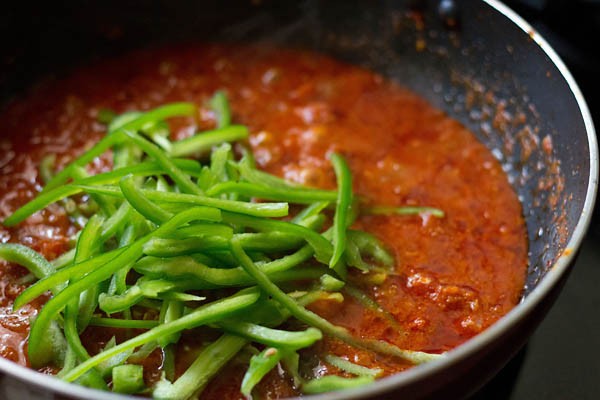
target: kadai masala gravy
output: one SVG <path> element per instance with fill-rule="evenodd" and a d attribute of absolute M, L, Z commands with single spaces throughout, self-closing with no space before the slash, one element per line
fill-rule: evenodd
<path fill-rule="evenodd" d="M 108 134 L 103 116 L 150 110 L 165 104 L 186 102 L 198 105 L 194 113 L 167 119 L 168 141 L 176 141 L 219 128 L 219 114 L 210 99 L 216 91 L 226 96 L 231 112 L 231 123 L 247 127 L 248 137 L 231 144 L 230 161 L 235 162 L 250 152 L 257 169 L 306 187 L 336 193 L 340 179 L 330 162 L 332 153 L 342 156 L 351 172 L 353 200 L 364 209 L 390 212 L 359 212 L 348 229 L 371 233 L 393 259 L 392 265 L 365 271 L 350 266 L 344 279 L 332 272 L 333 279 L 345 281 L 336 289 L 342 296 L 317 298 L 305 308 L 356 338 L 381 342 L 412 351 L 441 355 L 485 330 L 519 302 L 527 269 L 526 229 L 521 206 L 497 159 L 462 125 L 400 85 L 373 72 L 313 52 L 227 45 L 192 45 L 140 51 L 75 70 L 70 76 L 44 81 L 7 105 L 0 114 L 2 155 L 0 159 L 0 216 L 3 220 L 37 196 L 44 186 L 44 162 L 56 174 Z M 310 346 L 298 349 L 297 378 L 280 359 L 251 390 L 261 398 L 281 398 L 303 394 L 301 379 L 308 380 L 334 375 L 350 379 L 359 373 L 345 367 L 342 359 L 382 377 L 404 371 L 414 363 L 349 343 L 326 332 Z M 73 248 L 78 232 L 90 221 L 95 195 L 78 193 L 67 200 L 55 201 L 17 224 L 0 227 L 0 242 L 23 244 L 52 263 Z M 12 309 L 15 298 L 37 280 L 22 264 L 0 260 L 0 355 L 21 365 L 33 367 L 43 373 L 61 375 L 62 364 L 55 360 L 32 366 L 27 344 L 31 321 L 54 295 L 49 290 L 18 309 Z M 144 299 L 123 311 L 108 313 L 98 307 L 79 338 L 90 358 L 106 349 L 107 343 L 120 344 L 153 328 L 125 328 L 101 326 L 106 318 L 164 321 L 160 302 L 179 298 L 183 315 L 215 297 L 205 287 L 178 290 L 196 298 L 161 296 Z M 182 376 L 206 345 L 218 339 L 221 331 L 212 323 L 184 329 L 167 351 L 160 345 L 126 362 L 143 366 L 143 388 L 137 391 L 150 396 L 157 382 Z M 244 398 L 240 389 L 250 360 L 270 346 L 249 339 L 202 388 L 202 399 Z M 114 169 L 113 147 L 82 167 L 88 175 L 105 173 Z M 336 226 L 336 197 L 323 207 L 321 232 Z M 287 281 L 278 286 L 291 296 L 316 286 Z M 307 328 L 307 322 L 292 316 L 277 328 L 299 332 Z M 166 172 L 162 179 L 147 178 L 146 187 L 159 181 L 178 193 L 180 187 Z M 275 220 L 290 222 L 307 204 L 290 204 L 289 214 Z M 125 288 L 130 288 L 140 276 L 135 266 L 127 275 Z M 99 294 L 111 290 L 109 278 L 97 284 Z M 238 287 L 217 290 L 223 297 L 236 293 Z M 104 377 L 108 390 L 113 387 L 114 372 Z M 249 203 L 267 202 L 259 195 L 248 196 Z M 204 153 L 181 157 L 210 161 Z M 151 163 L 154 158 L 139 151 L 138 158 Z M 220 194 L 215 197 L 237 201 L 242 197 Z M 265 256 L 249 252 L 258 266 Z M 114 238 L 104 243 L 104 250 L 117 246 Z M 239 224 L 232 223 L 234 235 L 240 233 Z M 273 300 L 261 285 L 261 296 Z M 323 234 L 336 247 L 336 238 Z M 318 262 L 309 257 L 304 263 L 312 265 Z M 190 173 L 192 183 L 202 179 Z M 291 253 L 281 250 L 276 257 Z M 78 179 L 72 176 L 63 185 Z M 318 267 L 327 270 L 327 261 Z"/>

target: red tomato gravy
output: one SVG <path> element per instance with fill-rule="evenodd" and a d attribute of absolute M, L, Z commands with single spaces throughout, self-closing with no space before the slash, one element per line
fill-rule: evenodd
<path fill-rule="evenodd" d="M 141 51 L 80 69 L 66 78 L 40 84 L 24 96 L 10 103 L 1 114 L 0 218 L 4 218 L 36 195 L 42 186 L 38 168 L 43 156 L 56 154 L 59 167 L 87 149 L 105 133 L 105 126 L 97 122 L 98 111 L 107 108 L 115 111 L 144 110 L 170 102 L 191 101 L 201 106 L 198 118 L 172 120 L 173 136 L 180 138 L 215 126 L 215 117 L 205 103 L 216 90 L 225 89 L 232 105 L 234 121 L 250 127 L 250 143 L 260 168 L 310 186 L 334 188 L 336 179 L 326 155 L 334 150 L 346 156 L 354 176 L 354 191 L 370 204 L 391 206 L 418 205 L 441 208 L 447 215 L 442 219 L 426 216 L 362 216 L 355 225 L 380 237 L 396 258 L 395 272 L 379 286 L 360 281 L 360 274 L 354 274 L 353 280 L 395 317 L 396 325 L 375 315 L 347 296 L 343 304 L 315 303 L 311 309 L 360 336 L 384 339 L 402 348 L 438 353 L 451 349 L 486 329 L 518 303 L 524 283 L 527 264 L 526 230 L 520 204 L 498 161 L 467 129 L 414 94 L 372 72 L 314 53 L 270 48 L 216 45 L 204 46 L 193 45 Z M 27 285 L 19 280 L 26 272 L 22 267 L 0 262 L 0 355 L 27 366 L 26 347 L 29 321 L 45 301 L 40 299 L 18 311 L 12 311 L 12 301 Z M 53 205 L 14 228 L 0 227 L 0 241 L 26 244 L 52 260 L 69 248 L 69 237 L 77 231 L 59 205 Z M 311 353 L 315 358 L 313 374 L 341 373 L 316 356 L 326 351 L 365 366 L 383 368 L 386 375 L 409 368 L 406 364 L 351 347 L 327 337 Z M 238 391 L 245 368 L 233 362 L 203 391 L 203 398 L 243 398 Z M 298 394 L 289 379 L 275 370 L 257 388 L 265 397 L 284 397 Z M 87 328 L 86 341 L 92 353 L 111 337 L 111 331 Z M 162 360 L 159 352 L 146 362 L 146 379 L 151 381 L 159 377 Z M 180 373 L 193 358 L 187 351 L 188 343 L 179 350 Z M 109 156 L 95 160 L 92 169 L 99 172 L 109 165 Z"/>

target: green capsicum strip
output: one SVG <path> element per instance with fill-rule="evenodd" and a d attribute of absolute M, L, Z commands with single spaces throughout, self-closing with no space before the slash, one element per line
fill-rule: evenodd
<path fill-rule="evenodd" d="M 275 201 L 283 201 L 300 204 L 310 204 L 317 201 L 335 201 L 337 197 L 336 192 L 317 189 L 313 189 L 298 187 L 293 187 L 283 188 L 266 186 L 254 183 L 244 182 L 237 182 L 229 181 L 216 184 L 205 193 L 209 196 L 216 196 L 225 193 L 237 193 L 249 197 L 253 197 Z"/>
<path fill-rule="evenodd" d="M 190 257 L 177 257 L 165 259 L 152 257 L 144 257 L 135 264 L 133 268 L 139 273 L 155 277 L 159 277 L 163 276 L 176 279 L 191 276 L 218 286 L 236 286 L 246 284 L 251 284 L 254 280 L 240 267 L 230 269 L 210 268 Z M 314 253 L 310 246 L 305 246 L 290 255 L 289 255 L 270 262 L 259 264 L 259 268 L 266 274 L 271 275 L 284 272 L 308 260 Z M 323 268 L 317 268 L 316 271 L 323 271 Z M 307 271 L 311 270 L 306 268 Z"/>
<path fill-rule="evenodd" d="M 260 231 L 278 231 L 298 236 L 305 239 L 313 249 L 318 260 L 326 264 L 330 260 L 332 252 L 332 245 L 322 235 L 310 229 L 300 225 L 283 221 L 258 218 L 247 215 L 238 214 L 230 212 L 223 212 L 223 221 L 236 225 L 248 227 Z"/>
<path fill-rule="evenodd" d="M 239 125 L 231 125 L 216 130 L 204 132 L 172 143 L 172 146 L 170 152 L 170 156 L 179 157 L 205 152 L 209 150 L 215 145 L 226 142 L 238 141 L 247 138 L 249 134 L 248 130 L 245 126 Z"/>
<path fill-rule="evenodd" d="M 167 300 L 163 301 L 160 313 L 159 320 L 161 324 L 167 324 L 182 317 L 184 310 L 184 305 L 182 301 L 176 300 Z M 166 349 L 169 344 L 176 343 L 179 339 L 182 333 L 177 332 L 171 334 L 160 337 L 157 341 L 161 348 Z"/>
<path fill-rule="evenodd" d="M 159 298 L 161 294 L 171 292 L 175 290 L 188 290 L 194 288 L 194 283 L 187 281 L 180 281 L 174 282 L 166 280 L 160 280 L 144 279 L 147 277 L 141 277 L 136 284 L 130 287 L 121 294 L 109 295 L 104 293 L 99 296 L 99 303 L 100 309 L 109 314 L 115 313 L 127 310 L 132 306 L 136 304 L 144 298 Z M 205 299 L 199 297 L 196 299 Z"/>
<path fill-rule="evenodd" d="M 218 128 L 223 128 L 229 126 L 231 123 L 231 111 L 228 99 L 226 93 L 222 90 L 218 90 L 213 96 L 209 102 L 211 109 L 216 113 L 217 125 Z M 229 141 L 234 141 L 239 139 L 230 139 Z"/>
<path fill-rule="evenodd" d="M 165 119 L 177 116 L 188 116 L 193 115 L 196 111 L 196 106 L 191 103 L 172 103 L 155 109 L 145 113 L 105 136 L 95 145 L 53 177 L 46 185 L 42 193 L 60 186 L 68 180 L 71 176 L 73 168 L 85 166 L 114 145 L 123 140 L 122 133 L 126 130 L 136 130 L 140 129 L 147 123 Z"/>
<path fill-rule="evenodd" d="M 78 317 L 81 311 L 80 308 L 81 297 L 78 296 L 71 299 L 66 305 L 63 326 L 64 333 L 69 347 L 69 351 L 72 351 L 80 361 L 84 361 L 90 357 L 87 351 L 81 342 L 79 335 L 80 330 L 82 331 L 85 326 L 81 327 L 77 326 Z M 93 252 L 97 251 L 97 237 L 102 227 L 103 219 L 95 214 L 88 222 L 82 231 L 76 247 L 75 261 L 88 258 Z M 106 384 L 98 372 L 99 371 L 90 370 L 87 376 L 87 380 L 92 387 L 106 389 Z M 32 365 L 41 364 L 32 358 L 31 352 L 29 355 Z M 91 287 L 85 291 L 95 291 L 96 287 Z M 93 306 L 86 309 L 95 309 L 95 301 Z M 62 368 L 65 373 L 67 368 Z M 39 351 L 35 356 L 39 356 Z"/>
<path fill-rule="evenodd" d="M 250 360 L 249 366 L 243 378 L 240 391 L 245 397 L 250 397 L 252 390 L 256 384 L 258 384 L 266 374 L 274 368 L 284 355 L 282 350 L 272 347 L 268 347 L 258 354 L 253 356 Z"/>
<path fill-rule="evenodd" d="M 311 346 L 315 342 L 323 338 L 321 333 L 317 328 L 310 327 L 304 331 L 288 331 L 271 328 L 247 322 L 231 321 L 221 321 L 216 325 L 227 332 L 241 336 L 253 341 L 269 346 L 289 348 L 295 350 Z"/>
<path fill-rule="evenodd" d="M 251 153 L 248 152 L 238 163 L 231 163 L 238 171 L 242 179 L 251 183 L 269 187 L 285 189 L 292 189 L 303 188 L 298 184 L 292 183 L 281 178 L 256 169 L 251 159 Z M 335 195 L 333 199 L 335 200 Z"/>
<path fill-rule="evenodd" d="M 112 379 L 113 391 L 118 393 L 133 394 L 142 390 L 145 386 L 143 376 L 143 365 L 128 364 L 126 365 L 121 365 L 115 366 L 112 370 Z"/>
<path fill-rule="evenodd" d="M 169 175 L 183 192 L 193 194 L 201 194 L 201 190 L 197 185 L 193 183 L 189 176 L 176 166 L 172 159 L 165 154 L 164 151 L 151 142 L 144 138 L 134 131 L 124 129 L 122 131 L 131 141 L 142 149 L 145 153 L 154 158 L 156 162 L 160 164 L 164 168 L 165 172 Z"/>
<path fill-rule="evenodd" d="M 220 338 L 203 349 L 199 355 L 189 368 L 173 383 L 163 380 L 159 381 L 155 387 L 152 396 L 157 399 L 166 400 L 176 400 L 187 399 L 195 394 L 199 394 L 208 383 L 221 369 L 230 360 L 247 344 L 247 340 L 243 338 L 233 335 L 223 334 Z"/>
<path fill-rule="evenodd" d="M 377 340 L 357 338 L 350 334 L 345 328 L 334 325 L 316 314 L 303 307 L 282 291 L 261 271 L 247 255 L 234 237 L 231 242 L 231 249 L 232 253 L 246 272 L 256 280 L 258 286 L 280 303 L 296 318 L 316 328 L 329 335 L 337 338 L 353 346 L 362 348 L 386 355 L 397 357 L 416 364 L 420 364 L 426 362 L 442 357 L 441 355 L 401 349 L 389 343 Z"/>
<path fill-rule="evenodd" d="M 372 376 L 362 376 L 350 378 L 346 378 L 334 375 L 329 375 L 319 378 L 304 382 L 301 388 L 304 394 L 315 394 L 349 389 L 358 387 L 373 383 L 374 379 Z"/>
<path fill-rule="evenodd" d="M 229 241 L 234 235 L 224 236 L 216 234 L 210 235 L 195 235 L 192 237 L 187 237 L 183 235 L 178 235 L 178 238 L 171 239 L 167 238 L 154 238 L 144 246 L 144 254 L 157 257 L 172 257 L 192 254 L 200 252 L 221 251 L 225 251 L 229 249 Z M 279 252 L 298 249 L 304 242 L 304 240 L 295 235 L 275 231 L 273 232 L 247 233 L 235 234 L 235 236 L 240 239 L 246 251 Z"/>
<path fill-rule="evenodd" d="M 163 336 L 179 332 L 185 329 L 189 329 L 218 321 L 232 314 L 253 304 L 260 296 L 259 292 L 252 288 L 250 290 L 246 289 L 239 292 L 234 295 L 199 307 L 188 314 L 171 322 L 160 325 L 144 333 L 130 339 L 110 349 L 106 350 L 87 360 L 76 367 L 68 373 L 64 375 L 63 379 L 67 381 L 73 381 L 88 371 L 102 362 L 118 354 L 156 340 Z"/>
<path fill-rule="evenodd" d="M 213 236 L 226 237 L 224 238 L 230 239 L 233 235 L 233 229 L 229 225 L 214 223 L 198 223 L 198 222 L 193 225 L 179 228 L 166 238 L 172 238 L 181 239 L 198 237 Z"/>
<path fill-rule="evenodd" d="M 353 200 L 352 187 L 352 177 L 348 166 L 345 160 L 340 155 L 333 153 L 330 158 L 334 168 L 338 185 L 338 191 L 337 195 L 336 208 L 334 216 L 332 235 L 333 253 L 329 262 L 330 268 L 336 269 L 345 250 L 346 236 L 346 232 L 348 225 L 348 213 Z M 340 276 L 345 277 L 345 271 L 341 271 L 339 266 L 336 271 Z"/>
<path fill-rule="evenodd" d="M 80 263 L 76 263 L 58 270 L 53 274 L 46 277 L 40 280 L 23 291 L 15 300 L 13 304 L 13 309 L 16 310 L 40 296 L 47 291 L 72 279 L 81 277 L 98 268 L 110 261 L 114 259 L 127 250 L 131 246 L 126 246 L 102 254 L 89 259 Z"/>
<path fill-rule="evenodd" d="M 17 264 L 24 267 L 38 279 L 42 279 L 52 275 L 55 271 L 55 267 L 37 252 L 21 244 L 7 243 L 2 243 L 0 246 L 0 259 Z"/>
<path fill-rule="evenodd" d="M 371 207 L 367 207 L 362 210 L 364 214 L 377 215 L 402 215 L 406 216 L 411 215 L 417 215 L 428 214 L 437 218 L 444 218 L 445 214 L 444 211 L 438 208 L 422 206 L 402 206 L 398 207 L 386 206 L 373 206 Z"/>
<path fill-rule="evenodd" d="M 382 374 L 383 370 L 378 368 L 374 369 L 365 367 L 351 362 L 347 359 L 330 354 L 326 354 L 324 358 L 326 362 L 346 372 L 356 375 L 361 376 L 365 376 L 376 377 Z"/>
<path fill-rule="evenodd" d="M 159 325 L 158 321 L 150 320 L 144 320 L 122 319 L 114 318 L 92 317 L 88 325 L 95 326 L 114 328 L 135 329 L 151 329 Z"/>
<path fill-rule="evenodd" d="M 232 147 L 230 143 L 224 143 L 211 151 L 210 162 L 210 171 L 214 177 L 213 184 L 219 182 L 224 182 L 230 180 L 230 177 L 227 169 L 227 165 L 229 161 L 233 159 Z"/>
<path fill-rule="evenodd" d="M 139 189 L 139 192 L 149 199 L 153 201 L 165 203 L 176 203 L 188 205 L 196 205 L 212 207 L 227 211 L 259 217 L 283 217 L 288 215 L 288 203 L 252 203 L 222 199 L 218 199 L 200 195 L 193 195 L 181 193 L 168 192 L 164 192 L 148 189 Z M 113 186 L 100 186 L 76 185 L 89 193 L 95 193 L 124 198 L 120 188 Z"/>
<path fill-rule="evenodd" d="M 71 185 L 65 185 L 67 186 L 58 187 L 52 190 L 45 191 L 39 194 L 36 198 L 17 210 L 3 221 L 3 225 L 7 227 L 11 227 L 21 222 L 34 213 L 41 210 L 49 205 L 62 199 L 79 193 L 83 190 L 79 188 Z"/>
<path fill-rule="evenodd" d="M 166 211 L 150 201 L 138 191 L 138 188 L 135 183 L 133 175 L 125 175 L 119 182 L 119 186 L 127 202 L 138 212 L 143 216 L 156 224 L 160 224 L 172 217 L 172 213 Z M 220 219 L 220 214 L 217 209 L 217 219 Z"/>

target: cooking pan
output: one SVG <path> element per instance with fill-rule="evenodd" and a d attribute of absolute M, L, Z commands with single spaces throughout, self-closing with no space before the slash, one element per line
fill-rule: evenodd
<path fill-rule="evenodd" d="M 159 1 L 144 3 L 120 0 L 31 4 L 12 2 L 0 18 L 0 36 L 3 40 L 0 70 L 1 100 L 3 104 L 38 80 L 59 77 L 79 65 L 136 48 L 183 41 L 267 42 L 277 46 L 307 48 L 368 67 L 416 92 L 472 130 L 498 157 L 522 202 L 529 235 L 529 269 L 521 303 L 489 329 L 452 351 L 442 360 L 419 366 L 360 389 L 314 396 L 319 399 L 382 398 L 464 398 L 483 385 L 522 347 L 552 304 L 567 277 L 590 220 L 597 186 L 598 158 L 596 138 L 589 111 L 575 82 L 557 55 L 529 25 L 503 4 L 494 0 L 478 1 L 411 1 L 307 0 L 298 2 L 233 0 L 217 1 Z M 105 399 L 127 398 L 71 385 L 0 359 L 0 397 L 9 399 L 24 398 L 46 399 L 59 398 Z"/>

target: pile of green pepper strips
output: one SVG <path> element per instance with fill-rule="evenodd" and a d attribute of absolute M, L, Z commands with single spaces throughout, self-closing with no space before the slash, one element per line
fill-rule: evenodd
<path fill-rule="evenodd" d="M 248 368 L 239 391 L 247 396 L 264 376 L 280 362 L 303 393 L 316 393 L 353 387 L 371 382 L 381 371 L 360 366 L 330 353 L 325 360 L 352 377 L 327 376 L 309 380 L 300 375 L 298 350 L 312 345 L 326 334 L 352 345 L 419 364 L 434 359 L 437 355 L 405 350 L 383 341 L 355 337 L 344 328 L 332 324 L 304 307 L 317 300 L 343 301 L 342 289 L 365 305 L 393 320 L 379 305 L 355 287 L 346 284 L 347 267 L 355 267 L 374 280 L 382 280 L 394 261 L 374 235 L 349 228 L 360 212 L 410 214 L 426 212 L 442 218 L 441 210 L 425 207 L 373 207 L 362 210 L 352 191 L 352 176 L 343 157 L 333 153 L 330 158 L 338 181 L 336 192 L 304 187 L 257 170 L 251 152 L 240 146 L 244 155 L 237 161 L 230 143 L 248 138 L 247 127 L 231 124 L 231 114 L 225 93 L 216 92 L 209 104 L 217 116 L 218 127 L 172 143 L 167 118 L 196 115 L 196 105 L 185 103 L 168 104 L 143 113 L 129 112 L 118 116 L 103 110 L 98 118 L 108 125 L 108 133 L 92 148 L 54 175 L 51 156 L 41 164 L 41 175 L 48 181 L 37 197 L 4 220 L 4 226 L 13 226 L 55 202 L 63 205 L 74 221 L 82 225 L 71 250 L 51 262 L 31 249 L 19 244 L 0 244 L 0 258 L 25 266 L 37 280 L 14 301 L 15 310 L 50 290 L 53 295 L 32 322 L 28 345 L 30 364 L 35 368 L 51 364 L 61 367 L 58 376 L 67 381 L 122 393 L 146 393 L 161 399 L 184 399 L 197 396 L 222 367 L 237 355 L 248 353 Z M 203 326 L 221 333 L 216 340 L 205 345 L 189 368 L 179 377 L 174 377 L 174 348 L 183 331 Z M 88 325 L 127 329 L 128 338 L 117 344 L 114 338 L 98 354 L 90 355 L 79 338 Z M 164 376 L 152 389 L 145 386 L 141 361 L 157 348 L 163 349 Z M 86 171 L 86 165 L 110 149 L 113 157 L 113 170 L 91 176 Z M 291 317 L 308 326 L 305 330 L 291 331 L 278 328 Z M 288 220 L 288 203 L 303 205 L 302 210 Z M 334 207 L 331 227 L 323 231 L 327 216 Z M 90 197 L 83 205 L 82 194 Z"/>

